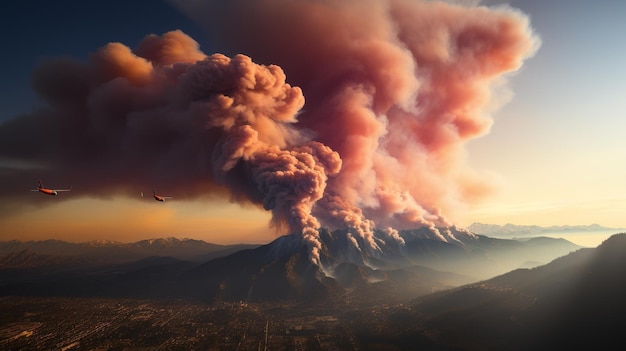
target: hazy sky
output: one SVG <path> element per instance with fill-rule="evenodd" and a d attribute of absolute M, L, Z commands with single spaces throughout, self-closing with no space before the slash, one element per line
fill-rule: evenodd
<path fill-rule="evenodd" d="M 542 38 L 542 47 L 511 82 L 510 86 L 515 95 L 509 103 L 496 113 L 492 131 L 486 136 L 469 144 L 468 151 L 472 163 L 478 167 L 492 170 L 503 177 L 506 185 L 502 191 L 487 202 L 467 213 L 466 222 L 479 221 L 502 224 L 506 223 L 547 225 L 598 223 L 607 226 L 624 228 L 626 224 L 623 214 L 626 207 L 626 140 L 622 135 L 626 127 L 626 100 L 623 95 L 626 90 L 626 46 L 626 25 L 621 19 L 626 12 L 626 3 L 615 0 L 591 1 L 562 1 L 518 0 L 510 4 L 529 14 L 533 26 Z"/>
<path fill-rule="evenodd" d="M 576 0 L 521 0 L 505 2 L 528 15 L 532 29 L 542 42 L 539 51 L 525 60 L 521 69 L 505 76 L 507 80 L 496 99 L 511 93 L 507 103 L 490 114 L 494 121 L 489 132 L 462 145 L 463 164 L 490 180 L 491 193 L 477 200 L 438 204 L 455 210 L 449 219 L 462 226 L 477 222 L 500 224 L 577 225 L 596 223 L 612 227 L 626 227 L 623 211 L 626 207 L 626 139 L 622 135 L 626 128 L 626 65 L 625 24 L 626 4 L 619 0 L 588 1 Z M 149 176 L 143 185 L 135 180 L 114 191 L 119 195 L 107 196 L 105 189 L 90 193 L 90 197 L 82 197 L 80 186 L 65 183 L 81 174 L 73 174 L 67 178 L 29 164 L 17 165 L 18 160 L 5 158 L 0 168 L 0 179 L 9 179 L 9 172 L 24 168 L 22 185 L 25 205 L 16 205 L 23 201 L 13 196 L 1 196 L 0 240 L 54 238 L 75 241 L 102 239 L 126 241 L 165 236 L 190 237 L 218 243 L 267 242 L 283 232 L 267 228 L 272 214 L 252 205 L 245 208 L 227 201 L 166 192 L 180 189 L 161 189 Z M 248 53 L 245 39 L 224 47 L 212 42 L 211 24 L 203 23 L 180 7 L 158 1 L 105 1 L 89 2 L 59 1 L 41 4 L 37 1 L 23 1 L 5 6 L 0 16 L 0 27 L 4 33 L 3 78 L 0 82 L 0 123 L 7 123 L 20 115 L 30 114 L 45 103 L 38 100 L 31 84 L 33 69 L 51 57 L 66 56 L 82 60 L 109 42 L 119 42 L 134 49 L 145 36 L 179 29 L 199 43 L 201 51 L 208 55 L 219 52 L 232 56 L 234 47 L 263 65 L 265 57 L 256 58 L 252 53 L 264 51 L 251 47 Z M 73 191 L 53 197 L 27 191 L 34 188 L 39 178 L 50 187 L 74 186 Z M 176 198 L 163 203 L 140 197 L 139 192 L 149 193 L 156 185 L 157 191 Z M 185 191 L 206 190 L 201 183 Z M 426 219 L 433 215 L 426 200 Z M 495 6 L 504 2 L 486 1 L 486 5 Z M 32 139 L 28 143 L 43 143 L 46 139 Z M 124 176 L 113 172 L 110 179 Z M 444 184 L 458 178 L 454 174 Z M 291 82 L 288 69 L 286 83 Z"/>

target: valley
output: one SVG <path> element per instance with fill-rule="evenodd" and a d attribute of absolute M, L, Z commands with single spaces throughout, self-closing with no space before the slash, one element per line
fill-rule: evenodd
<path fill-rule="evenodd" d="M 73 272 L 74 282 L 54 279 L 64 276 L 61 272 L 33 275 L 31 270 L 20 271 L 30 277 L 18 279 L 14 269 L 11 285 L 6 283 L 11 276 L 4 269 L 0 301 L 0 349 L 5 350 L 397 350 L 547 350 L 563 347 L 610 345 L 619 342 L 619 319 L 626 311 L 622 296 L 626 293 L 625 270 L 626 234 L 615 234 L 596 248 L 579 248 L 531 268 L 517 268 L 492 277 L 463 283 L 460 275 L 417 266 L 398 267 L 401 258 L 378 260 L 379 264 L 395 262 L 395 269 L 374 269 L 356 265 L 355 260 L 344 260 L 334 277 L 322 275 L 308 259 L 305 248 L 284 251 L 286 237 L 271 245 L 243 250 L 202 263 L 194 263 L 166 257 L 154 257 L 129 264 Z M 499 258 L 513 245 L 517 253 L 532 252 L 563 242 L 547 238 L 533 244 L 531 251 L 524 251 L 508 240 L 492 241 L 485 237 L 481 246 L 464 245 L 464 253 L 480 249 L 481 257 Z M 327 247 L 325 260 L 339 259 Z M 412 233 L 414 243 L 429 239 Z M 449 283 L 446 288 L 441 285 L 447 278 Z M 336 241 L 341 235 L 332 232 Z M 530 259 L 532 255 L 517 258 Z"/>

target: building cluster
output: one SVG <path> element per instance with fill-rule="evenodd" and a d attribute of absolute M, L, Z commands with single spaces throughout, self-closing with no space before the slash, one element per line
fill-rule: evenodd
<path fill-rule="evenodd" d="M 222 303 L 210 305 L 179 301 L 85 298 L 43 298 L 5 297 L 0 299 L 0 310 L 5 312 L 0 318 L 0 350 L 148 350 L 354 350 L 358 349 L 349 327 L 336 315 L 332 315 L 326 310 L 322 311 L 308 310 L 304 312 L 279 303 L 271 304 Z"/>

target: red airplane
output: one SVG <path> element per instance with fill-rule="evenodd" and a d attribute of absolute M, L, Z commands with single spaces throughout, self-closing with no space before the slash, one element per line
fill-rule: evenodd
<path fill-rule="evenodd" d="M 153 196 L 156 201 L 164 202 L 166 198 L 167 199 L 171 199 L 174 197 L 167 196 L 163 196 L 157 195 L 153 188 Z M 141 196 L 143 197 L 144 196 L 143 192 L 141 192 Z"/>
<path fill-rule="evenodd" d="M 38 183 L 38 188 L 36 189 L 31 189 L 31 191 L 37 191 L 41 192 L 45 194 L 54 196 L 58 195 L 58 192 L 69 191 L 71 191 L 71 185 L 69 189 L 49 189 L 44 187 L 41 180 L 39 180 Z"/>

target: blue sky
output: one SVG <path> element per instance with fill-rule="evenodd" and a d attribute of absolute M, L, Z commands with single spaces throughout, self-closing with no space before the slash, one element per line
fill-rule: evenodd
<path fill-rule="evenodd" d="M 121 42 L 131 47 L 135 47 L 143 37 L 152 33 L 160 35 L 174 29 L 180 29 L 201 43 L 202 47 L 209 52 L 210 44 L 204 32 L 166 1 L 156 0 L 118 1 L 74 1 L 70 0 L 48 1 L 26 0 L 4 4 L 0 16 L 0 29 L 5 35 L 3 39 L 4 53 L 0 59 L 4 69 L 3 78 L 0 82 L 0 121 L 11 118 L 17 114 L 30 111 L 37 100 L 30 83 L 31 73 L 38 63 L 47 58 L 59 56 L 69 56 L 77 58 L 84 58 L 90 53 L 110 42 Z"/>

